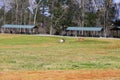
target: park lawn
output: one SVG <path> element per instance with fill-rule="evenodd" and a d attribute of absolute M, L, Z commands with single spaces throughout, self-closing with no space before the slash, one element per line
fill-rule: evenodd
<path fill-rule="evenodd" d="M 33 71 L 34 70 L 82 70 L 109 69 L 120 69 L 120 39 L 112 39 L 94 38 L 81 38 L 83 39 L 78 38 L 60 37 L 49 36 L 45 36 L 25 35 L 16 35 L 4 34 L 0 34 L 0 71 L 20 71 L 29 70 Z M 66 39 L 65 40 L 65 43 L 61 43 L 58 41 L 62 38 Z"/>

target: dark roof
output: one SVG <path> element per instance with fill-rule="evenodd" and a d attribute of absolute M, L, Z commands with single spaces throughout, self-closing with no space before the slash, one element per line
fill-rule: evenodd
<path fill-rule="evenodd" d="M 100 31 L 104 28 L 100 27 L 69 27 L 65 30 L 77 31 Z"/>
<path fill-rule="evenodd" d="M 26 28 L 31 29 L 35 27 L 35 25 L 16 25 L 10 24 L 6 24 L 1 27 L 3 28 Z"/>
<path fill-rule="evenodd" d="M 110 30 L 120 30 L 120 26 L 116 27 L 115 27 Z"/>

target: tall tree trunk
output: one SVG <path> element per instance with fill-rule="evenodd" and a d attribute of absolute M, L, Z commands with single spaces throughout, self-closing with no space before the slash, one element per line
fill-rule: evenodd
<path fill-rule="evenodd" d="M 5 0 L 3 0 L 4 5 L 4 9 L 3 20 L 3 24 L 7 23 L 6 22 L 6 11 L 5 10 L 6 4 Z"/>
<path fill-rule="evenodd" d="M 28 24 L 30 25 L 32 20 L 32 15 L 29 11 L 29 18 L 28 22 L 29 20 Z"/>
<path fill-rule="evenodd" d="M 34 17 L 34 26 L 36 23 L 37 15 L 39 8 L 40 5 L 42 1 L 40 0 L 39 1 L 37 4 L 37 6 L 35 10 Z"/>
<path fill-rule="evenodd" d="M 104 15 L 104 37 L 107 37 L 108 35 L 108 27 L 106 26 L 109 26 L 109 22 L 106 22 L 110 19 L 109 16 L 109 7 L 110 9 L 109 5 L 110 6 L 112 2 L 111 0 L 105 0 Z"/>
<path fill-rule="evenodd" d="M 53 33 L 53 21 L 52 23 L 53 18 L 53 14 L 51 14 L 51 22 L 50 31 L 50 35 L 54 34 Z"/>
<path fill-rule="evenodd" d="M 107 24 L 107 22 L 106 24 L 108 14 L 106 13 L 108 13 L 106 7 L 104 10 L 104 37 L 106 37 L 107 33 L 107 27 L 106 29 Z"/>
<path fill-rule="evenodd" d="M 19 5 L 18 4 L 18 0 L 16 0 L 15 4 L 16 2 L 16 15 L 15 13 L 16 19 L 16 24 L 18 24 L 18 9 Z"/>
<path fill-rule="evenodd" d="M 53 33 L 53 21 L 54 13 L 53 15 L 54 5 L 54 1 L 52 1 L 51 12 L 52 10 L 51 18 L 51 22 L 50 31 L 50 35 L 54 34 Z"/>
<path fill-rule="evenodd" d="M 23 19 L 24 17 L 23 16 L 24 8 L 22 3 L 21 6 L 21 20 L 20 24 L 23 24 Z"/>
<path fill-rule="evenodd" d="M 81 18 L 82 16 L 81 26 L 84 27 L 84 23 L 85 11 L 85 0 L 81 0 L 81 10 L 82 14 Z M 82 30 L 82 34 L 83 36 L 83 32 Z"/>

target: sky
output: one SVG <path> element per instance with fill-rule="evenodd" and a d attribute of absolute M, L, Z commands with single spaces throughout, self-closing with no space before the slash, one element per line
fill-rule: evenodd
<path fill-rule="evenodd" d="M 0 0 L 0 9 L 3 5 L 3 4 L 2 0 Z"/>
<path fill-rule="evenodd" d="M 36 5 L 35 0 L 29 0 L 30 6 L 28 8 L 32 14 L 34 14 L 33 10 L 33 8 L 34 10 Z M 12 8 L 10 6 L 7 2 L 6 4 L 5 11 L 7 12 L 8 11 Z M 44 13 L 45 16 L 50 16 L 50 14 L 48 10 L 47 11 L 47 7 Z M 2 8 L 3 4 L 3 0 L 0 0 L 0 8 Z"/>
<path fill-rule="evenodd" d="M 113 0 L 113 3 L 120 3 L 120 0 Z"/>

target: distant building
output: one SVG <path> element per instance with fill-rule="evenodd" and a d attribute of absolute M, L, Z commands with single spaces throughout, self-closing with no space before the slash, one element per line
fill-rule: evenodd
<path fill-rule="evenodd" d="M 74 36 L 79 36 L 92 37 L 98 37 L 103 36 L 103 28 L 101 27 L 69 27 L 65 30 L 67 30 L 67 35 Z"/>
<path fill-rule="evenodd" d="M 116 37 L 120 38 L 120 26 L 116 27 L 112 27 L 114 28 L 110 29 L 111 33 L 110 35 L 113 37 Z"/>
<path fill-rule="evenodd" d="M 1 29 L 1 33 L 5 33 L 18 34 L 35 34 L 39 33 L 38 28 L 37 26 L 33 25 L 14 25 L 10 24 L 6 24 L 2 26 Z"/>

